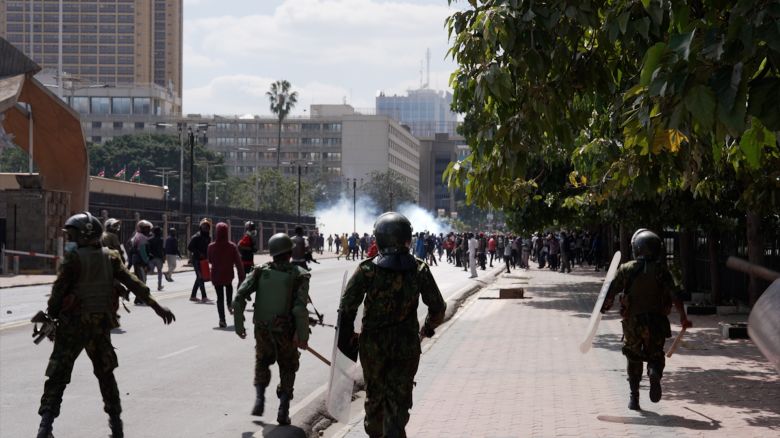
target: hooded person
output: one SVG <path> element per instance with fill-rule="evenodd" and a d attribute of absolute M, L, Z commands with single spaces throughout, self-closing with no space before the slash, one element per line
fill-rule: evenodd
<path fill-rule="evenodd" d="M 209 262 L 211 265 L 211 280 L 217 295 L 217 307 L 219 319 L 219 327 L 225 328 L 226 326 L 224 307 L 226 293 L 227 297 L 227 307 L 230 314 L 233 314 L 232 302 L 233 290 L 232 282 L 234 278 L 234 268 L 238 275 L 238 286 L 244 281 L 246 275 L 238 248 L 233 242 L 229 240 L 229 229 L 227 224 L 223 222 L 219 222 L 216 226 L 215 241 L 209 244 L 207 254 Z"/>
<path fill-rule="evenodd" d="M 188 244 L 188 250 L 190 253 L 190 260 L 195 272 L 196 276 L 192 289 L 190 301 L 198 301 L 196 297 L 198 289 L 201 289 L 201 302 L 208 302 L 209 300 L 206 294 L 204 277 L 201 271 L 201 261 L 207 258 L 208 247 L 211 242 L 210 229 L 211 231 L 211 221 L 205 217 L 199 224 L 199 231 L 192 236 Z"/>

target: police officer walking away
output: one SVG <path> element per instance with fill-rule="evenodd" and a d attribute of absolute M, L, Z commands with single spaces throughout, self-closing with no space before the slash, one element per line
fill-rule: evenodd
<path fill-rule="evenodd" d="M 349 282 L 340 303 L 339 320 L 339 348 L 355 360 L 359 353 L 366 385 L 366 394 L 364 427 L 369 437 L 405 437 L 405 427 L 409 420 L 409 411 L 412 406 L 412 391 L 421 353 L 420 337 L 433 336 L 435 328 L 443 321 L 446 305 L 427 264 L 409 253 L 413 229 L 408 219 L 399 213 L 389 212 L 379 216 L 373 228 L 380 255 L 361 262 Z M 417 315 L 417 309 L 420 296 L 429 309 L 424 326 L 420 330 Z M 362 330 L 359 336 L 353 332 L 358 309 L 364 303 Z"/>
<path fill-rule="evenodd" d="M 309 244 L 308 239 L 304 236 L 304 232 L 302 226 L 295 226 L 295 235 L 291 238 L 293 243 L 291 262 L 295 265 L 300 267 L 310 272 L 310 269 L 307 264 L 307 259 L 306 255 L 309 250 Z"/>
<path fill-rule="evenodd" d="M 66 251 L 49 299 L 47 311 L 48 315 L 57 322 L 57 332 L 46 372 L 47 377 L 39 410 L 41 420 L 37 438 L 49 438 L 52 433 L 54 419 L 59 415 L 64 391 L 70 380 L 74 364 L 81 351 L 85 350 L 93 365 L 103 399 L 105 412 L 109 414 L 109 425 L 114 438 L 123 438 L 120 397 L 113 371 L 117 366 L 117 357 L 111 342 L 110 331 L 119 326 L 116 314 L 118 298 L 114 291 L 114 280 L 119 281 L 149 306 L 168 324 L 175 320 L 174 314 L 168 309 L 159 305 L 151 296 L 148 287 L 127 270 L 116 251 L 101 247 L 100 237 L 103 230 L 100 220 L 86 212 L 72 216 L 66 221 L 64 230 L 67 238 Z"/>
<path fill-rule="evenodd" d="M 665 365 L 664 340 L 672 335 L 668 316 L 673 304 L 679 313 L 681 326 L 687 328 L 693 325 L 688 319 L 677 287 L 665 263 L 662 241 L 658 235 L 646 229 L 639 229 L 634 234 L 631 241 L 634 260 L 620 266 L 611 284 L 601 310 L 602 314 L 611 309 L 616 293 L 621 292 L 619 298 L 624 340 L 622 351 L 626 358 L 630 397 L 628 408 L 632 410 L 640 410 L 639 399 L 639 386 L 643 372 L 643 362 L 647 362 L 647 372 L 650 383 L 650 400 L 654 403 L 659 402 L 662 396 L 661 380 Z"/>
<path fill-rule="evenodd" d="M 299 367 L 300 354 L 295 348 L 306 349 L 309 336 L 308 315 L 307 307 L 310 274 L 304 269 L 290 263 L 294 245 L 292 239 L 284 233 L 277 233 L 270 238 L 268 244 L 273 261 L 255 268 L 241 285 L 233 302 L 235 331 L 243 339 L 247 336 L 244 324 L 244 311 L 250 295 L 256 292 L 254 306 L 254 335 L 256 343 L 256 355 L 254 383 L 256 390 L 256 401 L 251 415 L 262 416 L 265 403 L 265 389 L 270 384 L 271 373 L 269 368 L 275 361 L 279 364 L 280 383 L 276 390 L 280 403 L 276 421 L 281 425 L 289 425 L 291 421 L 289 417 L 290 402 L 293 398 L 295 374 Z"/>

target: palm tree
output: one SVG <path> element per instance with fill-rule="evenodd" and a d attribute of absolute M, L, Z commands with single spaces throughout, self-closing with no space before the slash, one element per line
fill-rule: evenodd
<path fill-rule="evenodd" d="M 278 80 L 271 85 L 270 91 L 266 92 L 270 102 L 270 108 L 273 113 L 276 114 L 279 122 L 278 129 L 277 156 L 276 170 L 279 171 L 280 165 L 281 132 L 282 122 L 286 118 L 297 102 L 298 93 L 294 91 L 290 92 L 291 86 L 290 81 L 284 80 Z"/>

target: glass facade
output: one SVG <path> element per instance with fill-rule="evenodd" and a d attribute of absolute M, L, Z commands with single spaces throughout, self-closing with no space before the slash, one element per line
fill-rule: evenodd
<path fill-rule="evenodd" d="M 409 90 L 407 96 L 387 96 L 383 93 L 376 97 L 376 114 L 390 117 L 411 129 L 412 134 L 419 138 L 428 137 L 434 137 L 436 133 L 447 133 L 451 135 L 456 135 L 457 121 L 457 115 L 451 111 L 452 94 L 428 89 Z"/>

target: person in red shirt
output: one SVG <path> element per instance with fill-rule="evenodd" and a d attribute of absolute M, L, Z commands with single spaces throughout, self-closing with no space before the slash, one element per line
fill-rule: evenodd
<path fill-rule="evenodd" d="M 371 239 L 371 243 L 368 249 L 367 253 L 367 257 L 370 258 L 376 256 L 378 253 L 378 248 L 376 242 L 376 240 L 373 236 Z"/>
<path fill-rule="evenodd" d="M 219 318 L 219 327 L 226 328 L 224 308 L 225 298 L 225 292 L 227 295 L 227 303 L 228 311 L 233 315 L 232 302 L 232 297 L 233 291 L 232 282 L 234 278 L 234 267 L 236 272 L 238 272 L 239 286 L 245 280 L 245 271 L 237 246 L 229 240 L 228 231 L 228 225 L 223 222 L 219 222 L 216 227 L 215 241 L 209 244 L 208 249 L 208 259 L 211 266 L 211 280 L 215 288 L 217 295 L 217 307 Z"/>

